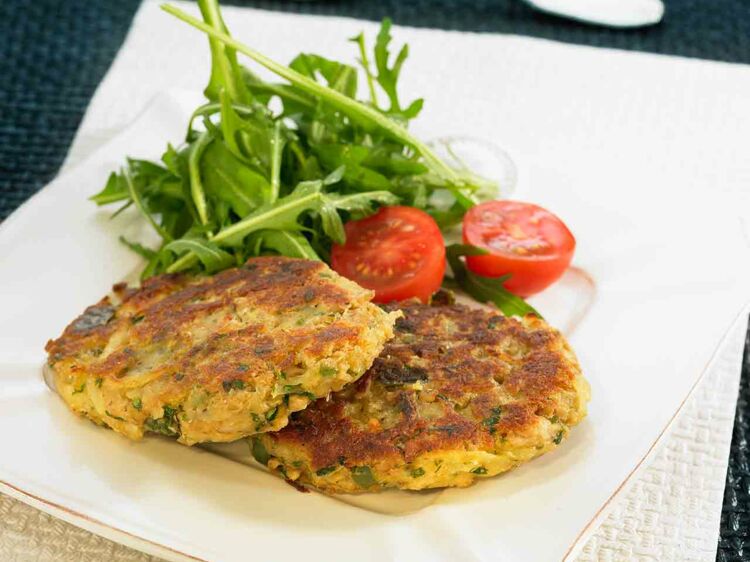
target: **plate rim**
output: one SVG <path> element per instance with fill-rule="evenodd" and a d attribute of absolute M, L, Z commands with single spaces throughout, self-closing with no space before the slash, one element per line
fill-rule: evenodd
<path fill-rule="evenodd" d="M 602 504 L 596 512 L 581 530 L 566 551 L 561 560 L 565 562 L 571 562 L 580 551 L 591 536 L 604 521 L 614 507 L 614 500 L 624 494 L 635 479 L 639 475 L 646 469 L 660 450 L 659 446 L 670 434 L 677 422 L 677 419 L 689 400 L 695 393 L 700 384 L 705 378 L 708 372 L 715 364 L 736 330 L 741 327 L 743 319 L 746 325 L 745 332 L 750 328 L 750 302 L 745 302 L 722 335 L 720 340 L 697 378 L 680 404 L 646 452 L 613 492 Z"/>
<path fill-rule="evenodd" d="M 155 556 L 176 562 L 208 562 L 207 560 L 181 551 L 144 537 L 106 523 L 96 518 L 32 493 L 4 480 L 0 480 L 0 492 L 29 506 L 84 530 L 127 547 Z"/>

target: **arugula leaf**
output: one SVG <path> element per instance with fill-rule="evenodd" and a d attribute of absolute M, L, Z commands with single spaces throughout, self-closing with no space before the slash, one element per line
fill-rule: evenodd
<path fill-rule="evenodd" d="M 508 279 L 510 275 L 494 278 L 481 276 L 471 272 L 460 258 L 462 256 L 485 255 L 489 253 L 485 250 L 471 245 L 453 244 L 446 247 L 446 257 L 453 273 L 453 278 L 458 286 L 479 302 L 495 304 L 506 316 L 524 316 L 529 313 L 541 317 L 539 313 L 529 304 L 503 287 L 502 283 Z"/>
<path fill-rule="evenodd" d="M 213 38 L 209 38 L 209 42 L 212 59 L 212 64 L 210 80 L 204 91 L 205 96 L 209 99 L 216 100 L 220 91 L 224 89 L 230 92 L 232 99 L 238 101 L 248 101 L 249 95 L 240 77 L 239 66 L 234 50 Z M 217 2 L 213 0 L 198 0 L 199 7 L 205 21 L 215 29 L 228 34 L 228 30 L 224 22 Z"/>
<path fill-rule="evenodd" d="M 148 260 L 152 260 L 157 256 L 158 252 L 144 246 L 139 243 L 128 240 L 125 236 L 120 236 L 119 238 L 120 242 L 124 244 L 134 252 L 140 255 Z"/>
<path fill-rule="evenodd" d="M 228 267 L 234 264 L 234 259 L 232 255 L 221 249 L 215 244 L 207 240 L 182 238 L 182 239 L 173 241 L 166 245 L 164 249 L 178 254 L 184 252 L 188 252 L 197 257 L 203 265 L 208 273 L 212 273 Z"/>
<path fill-rule="evenodd" d="M 313 97 L 291 86 L 284 84 L 277 84 L 264 82 L 253 73 L 243 66 L 241 70 L 244 82 L 256 99 L 265 103 L 273 96 L 277 96 L 282 102 L 285 109 L 283 115 L 289 115 L 301 112 L 312 110 L 316 107 L 317 103 Z"/>
<path fill-rule="evenodd" d="M 242 220 L 220 231 L 209 240 L 213 243 L 223 246 L 241 246 L 248 235 L 261 230 L 277 230 L 291 232 L 298 232 L 304 229 L 303 225 L 299 222 L 300 216 L 306 213 L 320 214 L 323 232 L 336 242 L 343 243 L 345 239 L 343 224 L 337 210 L 356 211 L 363 211 L 372 207 L 373 203 L 382 202 L 394 202 L 393 194 L 385 192 L 369 192 L 346 195 L 330 195 L 322 191 L 325 185 L 336 182 L 342 172 L 336 171 L 324 180 L 301 182 L 291 194 L 280 199 L 275 203 L 262 206 Z M 196 262 L 196 256 L 187 253 L 169 267 L 168 272 L 180 271 L 193 266 Z"/>
<path fill-rule="evenodd" d="M 428 168 L 422 163 L 412 157 L 408 157 L 401 152 L 398 147 L 391 145 L 384 144 L 369 149 L 367 156 L 360 163 L 385 175 L 389 174 L 403 176 L 418 176 L 428 172 Z"/>
<path fill-rule="evenodd" d="M 142 200 L 139 192 L 135 185 L 129 170 L 125 168 L 120 170 L 119 178 L 125 185 L 128 191 L 129 196 L 137 208 L 141 213 L 149 222 L 156 231 L 164 240 L 168 241 L 172 238 L 169 233 L 164 230 L 156 221 L 152 215 L 150 214 Z"/>
<path fill-rule="evenodd" d="M 319 211 L 321 222 L 321 226 L 324 233 L 336 244 L 343 244 L 346 240 L 346 236 L 342 219 L 339 215 L 335 206 L 329 198 L 323 196 Z"/>
<path fill-rule="evenodd" d="M 389 67 L 390 52 L 388 48 L 392 38 L 390 32 L 392 24 L 390 18 L 385 18 L 382 22 L 375 46 L 375 60 L 377 71 L 377 81 L 389 98 L 390 106 L 389 113 L 401 116 L 405 120 L 413 119 L 419 114 L 423 105 L 423 99 L 418 99 L 413 102 L 404 110 L 400 105 L 396 87 L 403 64 L 408 56 L 408 45 L 404 44 L 393 62 L 393 66 Z"/>
<path fill-rule="evenodd" d="M 376 130 L 380 130 L 394 140 L 408 145 L 422 155 L 430 169 L 440 177 L 458 186 L 463 183 L 459 175 L 439 158 L 427 145 L 409 133 L 403 126 L 371 107 L 348 97 L 336 90 L 331 89 L 300 73 L 271 59 L 234 39 L 225 32 L 218 30 L 173 6 L 166 4 L 161 6 L 163 10 L 207 34 L 223 44 L 249 57 L 272 72 L 287 80 L 299 89 L 318 98 L 335 109 L 343 112 L 363 126 Z"/>
<path fill-rule="evenodd" d="M 140 276 L 141 280 L 147 279 L 152 276 L 167 270 L 168 267 L 174 262 L 173 253 L 165 250 L 163 248 L 155 254 L 148 262 Z"/>
<path fill-rule="evenodd" d="M 98 193 L 88 198 L 100 206 L 127 199 L 129 199 L 129 192 L 127 186 L 124 181 L 121 180 L 120 175 L 114 172 L 111 172 L 104 188 Z"/>
<path fill-rule="evenodd" d="M 276 203 L 265 205 L 255 211 L 242 220 L 222 230 L 212 240 L 216 242 L 231 245 L 240 243 L 245 236 L 260 229 L 299 230 L 303 227 L 298 222 L 299 215 L 304 212 L 312 210 L 318 210 L 321 198 L 320 194 L 324 184 L 320 179 L 315 181 L 301 182 L 291 194 L 278 200 Z"/>
<path fill-rule="evenodd" d="M 358 35 L 350 39 L 350 41 L 357 43 L 360 54 L 358 61 L 365 73 L 367 81 L 370 98 L 370 103 L 377 108 L 378 104 L 377 95 L 374 83 L 375 83 L 375 78 L 370 67 L 370 63 L 367 51 L 364 33 L 360 32 Z"/>
<path fill-rule="evenodd" d="M 314 151 L 323 165 L 329 170 L 341 166 L 345 166 L 344 179 L 351 187 L 360 190 L 387 190 L 391 189 L 391 183 L 387 177 L 360 164 L 372 153 L 369 148 L 361 145 L 341 144 L 327 144 L 314 147 Z"/>
<path fill-rule="evenodd" d="M 355 98 L 357 91 L 357 73 L 354 67 L 328 59 L 318 55 L 304 53 L 297 56 L 289 65 L 290 68 L 311 79 L 315 80 L 317 72 L 325 79 L 329 88 L 351 98 Z"/>
<path fill-rule="evenodd" d="M 159 162 L 130 159 L 122 170 L 109 176 L 103 189 L 91 198 L 98 205 L 120 203 L 118 212 L 134 205 L 163 239 L 155 250 L 124 239 L 123 243 L 148 260 L 141 277 L 176 271 L 212 272 L 244 262 L 249 257 L 270 252 L 311 259 L 329 259 L 332 244 L 345 240 L 344 221 L 368 216 L 380 205 L 408 204 L 426 210 L 445 226 L 457 222 L 474 202 L 485 196 L 485 181 L 460 164 L 443 162 L 432 149 L 407 130 L 408 122 L 420 112 L 422 100 L 406 105 L 398 98 L 398 83 L 408 52 L 407 45 L 391 56 L 391 22 L 384 19 L 371 57 L 363 34 L 352 39 L 359 47 L 359 64 L 364 70 L 370 102 L 358 101 L 358 70 L 352 65 L 310 53 L 299 54 L 285 67 L 230 37 L 216 0 L 198 0 L 203 22 L 169 5 L 163 9 L 207 34 L 211 51 L 211 75 L 205 91 L 207 101 L 190 116 L 184 145 L 168 145 Z M 277 75 L 282 83 L 267 82 L 237 62 L 238 51 Z M 388 108 L 378 107 L 378 88 L 386 95 Z"/>
<path fill-rule="evenodd" d="M 221 103 L 220 107 L 221 123 L 221 130 L 227 147 L 240 159 L 262 171 L 269 167 L 271 150 L 270 133 L 274 126 L 265 107 L 255 104 L 251 106 L 233 104 L 227 94 L 223 90 L 220 95 Z"/>
<path fill-rule="evenodd" d="M 360 215 L 367 214 L 372 211 L 374 203 L 387 204 L 398 204 L 398 198 L 388 191 L 371 191 L 346 195 L 334 194 L 322 194 L 320 213 L 323 232 L 334 242 L 342 245 L 346 239 L 343 222 L 337 210 L 346 211 Z"/>
<path fill-rule="evenodd" d="M 371 191 L 366 192 L 347 194 L 327 194 L 326 196 L 335 208 L 340 210 L 352 212 L 370 212 L 373 208 L 373 203 L 378 203 L 382 205 L 395 205 L 399 203 L 399 198 L 392 193 L 387 191 Z"/>
<path fill-rule="evenodd" d="M 317 260 L 321 260 L 317 254 L 303 234 L 284 230 L 272 230 L 268 229 L 256 233 L 257 239 L 251 243 L 260 241 L 261 248 L 266 248 L 272 250 L 281 255 L 306 259 Z"/>
<path fill-rule="evenodd" d="M 200 162 L 203 152 L 211 141 L 211 135 L 207 132 L 203 132 L 198 138 L 189 151 L 188 164 L 192 199 L 201 222 L 204 226 L 208 221 L 208 214 L 205 193 L 202 184 L 200 169 Z"/>
<path fill-rule="evenodd" d="M 237 159 L 223 142 L 214 141 L 206 148 L 200 164 L 200 171 L 203 178 L 203 184 L 210 195 L 229 205 L 237 216 L 244 217 L 252 211 L 271 199 L 271 186 L 265 177 Z"/>

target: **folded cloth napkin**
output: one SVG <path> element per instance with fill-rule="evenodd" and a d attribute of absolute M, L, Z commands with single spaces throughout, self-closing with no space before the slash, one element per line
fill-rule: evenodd
<path fill-rule="evenodd" d="M 540 202 L 565 218 L 579 238 L 577 265 L 590 273 L 598 284 L 598 298 L 571 339 L 594 389 L 590 417 L 562 451 L 486 486 L 446 493 L 436 505 L 409 519 L 412 534 L 393 522 L 384 523 L 367 540 L 385 556 L 397 552 L 426 557 L 436 552 L 469 547 L 475 558 L 555 559 L 577 552 L 622 490 L 640 490 L 636 484 L 620 487 L 642 462 L 697 380 L 727 329 L 743 308 L 750 279 L 746 222 L 742 213 L 750 167 L 741 142 L 750 116 L 746 102 L 750 73 L 740 66 L 567 46 L 520 37 L 399 29 L 395 39 L 410 41 L 413 55 L 402 73 L 406 98 L 425 94 L 428 103 L 417 127 L 422 136 L 468 135 L 501 145 L 516 159 L 521 175 L 516 197 Z M 176 88 L 201 91 L 208 70 L 205 39 L 146 2 L 137 16 L 125 45 L 92 102 L 68 162 L 75 164 L 85 148 L 118 131 L 133 120 L 159 92 Z M 240 9 L 225 9 L 225 18 L 234 35 L 282 62 L 302 50 L 351 59 L 355 56 L 345 39 L 363 27 L 372 34 L 373 25 L 351 20 L 291 16 Z M 32 332 L 0 332 L 7 363 L 38 356 L 39 326 Z M 230 552 L 231 544 L 195 546 L 201 537 L 173 535 L 170 545 L 199 554 Z M 148 142 L 126 136 L 116 147 L 125 155 L 155 158 L 153 128 Z M 58 315 L 43 321 L 50 332 L 92 296 L 73 294 Z M 715 540 L 721 495 L 706 493 L 705 513 L 715 513 L 700 545 Z M 716 415 L 725 422 L 709 457 L 722 464 L 731 415 Z M 12 318 L 25 312 L 30 304 L 21 298 L 1 304 Z M 335 536 L 341 547 L 366 538 L 354 530 Z M 669 506 L 669 502 L 642 502 L 632 507 L 641 515 L 650 505 Z M 277 527 L 292 552 L 296 535 Z M 115 154 L 107 153 L 95 166 L 116 165 Z M 101 268 L 117 268 L 113 256 L 102 257 Z M 94 192 L 99 186 L 71 190 L 70 197 Z M 711 490 L 724 483 L 715 464 Z M 720 376 L 736 386 L 738 368 Z M 24 278 L 42 284 L 31 265 Z M 180 141 L 177 126 L 163 140 Z M 546 529 L 543 541 L 537 540 L 536 526 Z M 323 529 L 315 539 L 334 540 Z M 732 352 L 738 366 L 741 345 Z M 122 496 L 121 501 L 140 501 L 140 497 Z"/>

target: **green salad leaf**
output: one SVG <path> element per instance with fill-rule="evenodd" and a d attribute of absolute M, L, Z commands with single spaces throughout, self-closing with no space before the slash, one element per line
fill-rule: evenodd
<path fill-rule="evenodd" d="M 291 257 L 315 260 L 321 259 L 310 244 L 306 237 L 302 233 L 285 230 L 273 230 L 269 229 L 257 232 L 252 243 L 258 244 L 258 255 L 265 250 L 272 251 L 281 255 Z"/>
<path fill-rule="evenodd" d="M 403 45 L 395 59 L 393 65 L 389 67 L 390 53 L 388 49 L 391 39 L 391 21 L 387 18 L 383 20 L 374 50 L 377 73 L 377 81 L 387 96 L 390 103 L 389 114 L 397 116 L 406 121 L 415 118 L 421 111 L 423 104 L 423 99 L 418 99 L 412 102 L 406 109 L 402 109 L 397 92 L 397 86 L 402 66 L 408 56 L 408 44 Z"/>
<path fill-rule="evenodd" d="M 383 21 L 371 52 L 363 33 L 352 39 L 358 66 L 310 53 L 300 53 L 288 65 L 280 64 L 232 37 L 222 17 L 217 0 L 198 0 L 202 20 L 166 4 L 163 9 L 207 35 L 211 58 L 211 72 L 204 93 L 207 101 L 191 114 L 183 144 L 167 146 L 160 162 L 129 158 L 119 171 L 111 173 L 102 191 L 91 198 L 97 205 L 119 204 L 116 213 L 133 206 L 144 216 L 162 241 L 151 249 L 137 240 L 120 240 L 147 260 L 142 277 L 168 272 L 212 273 L 244 262 L 250 256 L 273 254 L 327 260 L 332 244 L 345 242 L 345 221 L 365 217 L 384 205 L 413 205 L 431 214 L 441 226 L 455 224 L 474 203 L 494 195 L 494 186 L 465 169 L 445 163 L 427 144 L 408 131 L 409 122 L 422 110 L 422 98 L 404 104 L 399 96 L 399 81 L 409 54 L 408 46 L 393 47 L 390 19 Z M 274 80 L 264 80 L 238 60 L 240 55 L 277 76 Z M 369 99 L 359 99 L 361 85 Z"/>
<path fill-rule="evenodd" d="M 446 256 L 453 274 L 452 282 L 478 302 L 495 304 L 502 313 L 507 316 L 523 316 L 531 314 L 541 317 L 539 313 L 523 299 L 505 289 L 503 284 L 511 275 L 494 278 L 481 276 L 469 270 L 460 258 L 464 256 L 487 255 L 487 251 L 472 245 L 458 244 L 451 244 L 446 249 Z"/>

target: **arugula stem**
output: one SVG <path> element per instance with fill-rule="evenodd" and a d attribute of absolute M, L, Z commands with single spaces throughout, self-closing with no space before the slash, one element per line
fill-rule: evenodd
<path fill-rule="evenodd" d="M 213 57 L 213 68 L 221 74 L 223 85 L 228 90 L 232 100 L 239 100 L 239 93 L 234 78 L 229 57 L 231 54 L 226 53 L 224 45 L 219 41 L 214 38 L 209 38 L 209 42 Z M 227 29 L 224 23 L 217 3 L 213 1 L 198 1 L 199 8 L 206 22 L 214 29 L 222 31 L 226 31 Z"/>
<path fill-rule="evenodd" d="M 273 136 L 271 142 L 272 151 L 271 156 L 271 187 L 270 202 L 273 203 L 278 199 L 280 188 L 280 173 L 282 152 L 284 144 L 281 137 L 281 120 L 275 121 Z"/>
<path fill-rule="evenodd" d="M 309 208 L 314 201 L 321 198 L 320 192 L 315 192 L 295 199 L 286 203 L 278 204 L 263 212 L 249 216 L 243 220 L 228 227 L 222 230 L 209 239 L 213 242 L 219 243 L 227 240 L 231 238 L 242 238 L 257 229 L 266 221 L 271 221 L 275 217 L 286 213 L 298 207 L 301 209 Z"/>
<path fill-rule="evenodd" d="M 133 200 L 131 199 L 132 200 L 128 201 L 124 204 L 118 209 L 110 216 L 110 220 L 114 219 L 133 204 Z"/>
<path fill-rule="evenodd" d="M 453 184 L 460 185 L 462 181 L 459 175 L 445 163 L 424 143 L 412 135 L 403 127 L 377 110 L 327 87 L 271 59 L 234 39 L 228 34 L 218 30 L 177 8 L 164 3 L 161 8 L 165 11 L 248 57 L 301 89 L 321 98 L 332 106 L 364 121 L 376 125 L 396 140 L 408 145 L 421 154 L 428 166 L 438 175 Z"/>
<path fill-rule="evenodd" d="M 321 199 L 321 192 L 315 192 L 296 198 L 285 203 L 277 204 L 266 210 L 254 214 L 220 231 L 215 236 L 209 236 L 210 241 L 216 243 L 225 242 L 232 238 L 242 238 L 257 230 L 268 227 L 267 225 L 272 223 L 275 217 L 283 215 L 298 208 L 301 213 L 305 208 L 310 208 L 315 201 Z M 168 267 L 166 272 L 171 273 L 186 269 L 197 263 L 198 259 L 193 252 L 188 252 Z"/>
<path fill-rule="evenodd" d="M 530 313 L 542 318 L 539 313 L 523 299 L 507 290 L 503 284 L 511 275 L 493 278 L 481 276 L 470 271 L 460 257 L 482 255 L 488 254 L 487 250 L 469 245 L 459 244 L 451 244 L 446 249 L 446 257 L 451 269 L 454 283 L 477 301 L 483 303 L 493 303 L 507 316 L 524 316 Z"/>
<path fill-rule="evenodd" d="M 191 194 L 202 225 L 206 225 L 208 221 L 206 201 L 200 173 L 200 159 L 205 149 L 211 140 L 211 135 L 207 132 L 203 132 L 199 136 L 191 148 L 188 160 L 188 166 L 191 188 Z"/>
<path fill-rule="evenodd" d="M 217 102 L 209 102 L 196 109 L 191 116 L 188 125 L 188 134 L 193 130 L 193 124 L 196 118 L 208 116 L 221 112 L 221 104 Z M 253 111 L 252 109 L 245 105 L 237 103 L 231 103 L 231 107 L 239 114 L 247 116 L 248 115 L 252 115 Z"/>
<path fill-rule="evenodd" d="M 290 147 L 300 166 L 304 166 L 306 162 L 306 159 L 303 152 L 298 143 L 295 141 L 290 144 Z"/>
<path fill-rule="evenodd" d="M 265 93 L 275 95 L 282 99 L 294 102 L 309 108 L 315 108 L 315 103 L 309 99 L 300 95 L 298 95 L 280 85 L 257 81 L 259 82 L 251 82 L 249 85 L 251 89 L 257 92 Z"/>
<path fill-rule="evenodd" d="M 191 267 L 199 261 L 197 256 L 193 252 L 188 252 L 169 266 L 166 270 L 167 273 L 175 273 Z"/>
<path fill-rule="evenodd" d="M 172 237 L 159 225 L 145 207 L 136 189 L 128 168 L 123 168 L 120 173 L 124 178 L 131 198 L 142 215 L 144 215 L 149 222 L 159 235 L 166 241 L 171 241 Z"/>
<path fill-rule="evenodd" d="M 374 107 L 378 108 L 377 93 L 375 87 L 374 77 L 371 71 L 370 63 L 366 49 L 365 37 L 363 33 L 361 33 L 356 37 L 352 39 L 358 43 L 361 58 L 360 62 L 365 72 L 370 96 L 371 103 Z"/>

